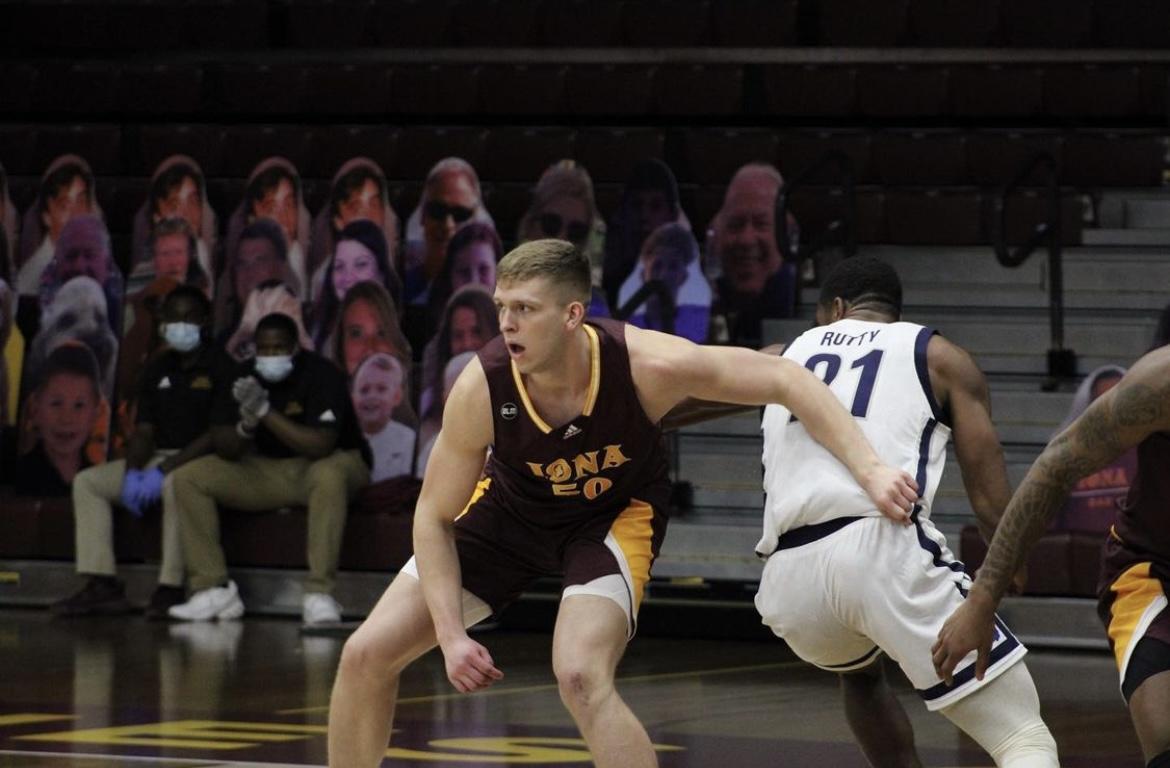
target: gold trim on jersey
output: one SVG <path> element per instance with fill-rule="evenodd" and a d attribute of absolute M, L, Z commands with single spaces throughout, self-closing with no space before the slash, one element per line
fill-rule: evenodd
<path fill-rule="evenodd" d="M 636 616 L 643 596 L 645 585 L 649 580 L 653 554 L 652 548 L 654 511 L 652 506 L 643 501 L 631 498 L 629 504 L 611 525 L 610 533 L 617 542 L 625 558 L 632 582 L 634 615 Z"/>
<path fill-rule="evenodd" d="M 1163 596 L 1162 586 L 1159 580 L 1151 577 L 1151 563 L 1143 561 L 1124 571 L 1109 588 L 1116 596 L 1111 607 L 1111 619 L 1107 629 L 1107 633 L 1112 642 L 1117 664 L 1121 668 L 1132 643 L 1141 638 L 1135 636 L 1144 615 L 1153 603 Z"/>
<path fill-rule="evenodd" d="M 491 477 L 483 477 L 477 484 L 470 499 L 460 513 L 456 516 L 455 520 L 457 520 L 470 512 L 474 504 L 484 495 L 491 485 Z"/>
<path fill-rule="evenodd" d="M 590 363 L 591 369 L 589 386 L 582 416 L 591 416 L 599 391 L 601 377 L 600 342 L 596 332 L 592 327 L 585 325 L 583 327 L 589 339 L 591 351 Z M 527 413 L 537 427 L 545 434 L 551 433 L 553 429 L 539 414 L 535 408 L 528 394 L 521 374 L 514 360 L 510 360 L 511 370 L 516 388 Z"/>

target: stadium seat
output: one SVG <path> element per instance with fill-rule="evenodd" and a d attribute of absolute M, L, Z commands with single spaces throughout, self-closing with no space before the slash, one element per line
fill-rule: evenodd
<path fill-rule="evenodd" d="M 397 111 L 392 84 L 393 70 L 391 64 L 375 62 L 344 63 L 336 62 L 307 67 L 305 104 L 308 110 L 317 115 L 344 115 L 383 116 Z"/>
<path fill-rule="evenodd" d="M 0 115 L 26 116 L 32 107 L 33 95 L 37 80 L 37 69 L 30 64 L 12 64 L 0 65 Z"/>
<path fill-rule="evenodd" d="M 564 107 L 568 114 L 594 117 L 613 116 L 635 116 L 648 114 L 652 110 L 654 83 L 656 68 L 652 65 L 630 64 L 573 64 L 566 69 L 564 85 Z"/>
<path fill-rule="evenodd" d="M 315 151 L 314 135 L 311 129 L 301 126 L 241 125 L 227 128 L 224 140 L 223 163 L 223 175 L 245 179 L 260 161 L 272 156 L 284 157 L 300 170 L 311 163 Z"/>
<path fill-rule="evenodd" d="M 84 114 L 88 116 L 113 112 L 116 108 L 121 72 L 115 64 L 101 61 L 71 62 L 66 60 L 47 63 L 38 65 L 38 76 L 32 96 L 32 107 L 35 112 L 59 114 Z"/>
<path fill-rule="evenodd" d="M 741 110 L 743 101 L 743 69 L 739 65 L 665 64 L 658 67 L 655 77 L 655 110 L 657 114 L 671 116 L 701 116 L 738 114 Z"/>
<path fill-rule="evenodd" d="M 821 0 L 818 4 L 820 19 L 820 43 L 828 45 L 842 47 L 892 47 L 901 44 L 907 36 L 909 0 L 893 0 L 883 4 L 879 10 L 865 0 Z"/>
<path fill-rule="evenodd" d="M 1094 26 L 1099 44 L 1108 47 L 1142 49 L 1170 47 L 1170 5 L 1160 0 L 1110 0 L 1094 4 Z"/>
<path fill-rule="evenodd" d="M 1044 82 L 1044 113 L 1054 117 L 1095 118 L 1126 118 L 1140 115 L 1144 107 L 1140 67 L 1125 65 L 1112 66 L 1089 64 L 1069 66 L 1050 66 L 1045 69 Z"/>
<path fill-rule="evenodd" d="M 262 50 L 269 46 L 269 3 L 265 0 L 200 0 L 190 4 L 186 20 L 190 27 L 195 46 L 200 50 Z"/>
<path fill-rule="evenodd" d="M 362 156 L 372 159 L 387 173 L 396 166 L 398 158 L 398 129 L 382 125 L 342 125 L 317 128 L 316 152 L 312 162 L 301 170 L 307 175 L 331 180 L 341 165 L 352 158 Z"/>
<path fill-rule="evenodd" d="M 393 2 L 374 3 L 369 20 L 375 43 L 380 46 L 398 48 L 415 48 L 449 44 L 453 0 L 397 0 Z"/>
<path fill-rule="evenodd" d="M 1110 132 L 1085 132 L 1069 134 L 1065 139 L 1063 155 L 1062 183 L 1092 187 L 1111 187 L 1161 186 L 1166 165 L 1167 141 L 1165 136 L 1153 134 Z"/>
<path fill-rule="evenodd" d="M 0 161 L 9 176 L 39 176 L 45 169 L 44 165 L 38 163 L 36 152 L 39 129 L 36 125 L 18 124 L 2 124 L 0 128 Z"/>
<path fill-rule="evenodd" d="M 915 66 L 902 64 L 890 66 L 872 66 L 859 68 L 857 74 L 857 108 L 860 115 L 881 118 L 929 118 L 944 114 L 947 108 L 949 72 L 946 67 L 925 65 Z"/>
<path fill-rule="evenodd" d="M 719 46 L 736 47 L 785 47 L 795 45 L 797 41 L 797 20 L 798 0 L 718 0 L 711 5 L 712 43 Z"/>
<path fill-rule="evenodd" d="M 871 133 L 863 131 L 810 131 L 786 131 L 779 135 L 778 166 L 786 179 L 794 179 L 803 174 L 831 151 L 841 152 L 851 160 L 856 184 L 872 181 L 871 142 Z M 831 183 L 837 180 L 836 170 L 826 169 L 806 180 L 811 183 Z"/>
<path fill-rule="evenodd" d="M 1024 189 L 1012 196 L 1006 209 L 1006 224 L 1005 231 L 1009 245 L 1023 243 L 1033 235 L 1036 227 L 1048 219 L 1048 199 L 1044 190 Z M 1083 226 L 1083 207 L 1079 196 L 1070 193 L 1066 190 L 1061 199 L 1061 242 L 1067 245 L 1080 245 Z M 991 236 L 998 226 L 998 222 L 994 220 L 995 210 L 988 204 L 988 232 Z"/>
<path fill-rule="evenodd" d="M 890 241 L 901 244 L 970 245 L 986 242 L 986 235 L 983 229 L 983 201 L 980 192 L 970 189 L 889 189 L 886 193 L 886 217 Z"/>
<path fill-rule="evenodd" d="M 738 168 L 750 162 L 776 163 L 778 141 L 775 132 L 768 130 L 746 129 L 719 129 L 693 128 L 682 132 L 684 159 L 683 167 L 675 169 L 683 178 L 702 184 L 727 184 Z"/>
<path fill-rule="evenodd" d="M 590 174 L 596 186 L 609 182 L 624 184 L 635 165 L 644 160 L 663 157 L 664 135 L 660 130 L 652 128 L 595 128 L 578 130 L 575 143 L 574 157 Z"/>
<path fill-rule="evenodd" d="M 433 165 L 444 158 L 453 156 L 462 158 L 478 169 L 482 164 L 484 157 L 484 130 L 472 127 L 419 127 L 402 127 L 398 142 L 398 158 L 395 168 L 384 168 L 390 178 L 421 184 Z M 410 201 L 411 210 L 417 202 L 417 194 Z"/>
<path fill-rule="evenodd" d="M 220 65 L 208 72 L 217 86 L 217 97 L 214 106 L 230 115 L 278 115 L 298 113 L 305 108 L 306 73 L 304 65 L 283 63 L 242 63 L 229 62 Z"/>
<path fill-rule="evenodd" d="M 909 42 L 913 45 L 923 47 L 977 48 L 992 45 L 998 30 L 998 14 L 999 4 L 985 0 L 910 0 L 908 15 L 909 19 Z"/>
<path fill-rule="evenodd" d="M 290 48 L 317 48 L 342 49 L 371 46 L 374 42 L 371 28 L 368 21 L 372 6 L 370 0 L 287 0 L 287 17 L 285 29 L 285 43 Z"/>
<path fill-rule="evenodd" d="M 117 125 L 99 124 L 75 125 L 63 124 L 44 125 L 39 130 L 35 155 L 38 174 L 54 159 L 62 154 L 70 153 L 79 155 L 87 160 L 96 176 L 115 175 L 121 173 L 121 130 Z"/>
<path fill-rule="evenodd" d="M 780 117 L 848 117 L 854 112 L 857 96 L 857 70 L 852 66 L 791 65 L 775 64 L 763 66 L 765 101 L 767 112 Z"/>
<path fill-rule="evenodd" d="M 551 47 L 618 47 L 621 43 L 622 33 L 621 0 L 558 0 L 544 5 L 541 23 L 541 44 Z"/>
<path fill-rule="evenodd" d="M 120 110 L 135 115 L 161 115 L 194 114 L 199 112 L 202 104 L 203 86 L 203 68 L 196 64 L 166 63 L 127 65 L 123 71 L 118 102 Z"/>
<path fill-rule="evenodd" d="M 1077 48 L 1092 45 L 1092 10 L 1093 0 L 1012 0 L 1001 4 L 1001 26 L 1005 43 L 1010 46 L 1030 48 Z"/>
<path fill-rule="evenodd" d="M 1011 182 L 1037 152 L 1045 152 L 1053 156 L 1059 167 L 1062 145 L 1054 134 L 1043 132 L 1008 132 L 986 131 L 967 134 L 966 145 L 967 175 L 973 183 L 982 186 L 1002 186 Z M 1026 184 L 1036 185 L 1044 183 L 1043 172 L 1035 171 L 1025 180 Z"/>
<path fill-rule="evenodd" d="M 957 117 L 972 118 L 1030 118 L 1042 113 L 1044 86 L 1044 70 L 1038 65 L 1007 65 L 993 64 L 988 65 L 954 66 L 950 67 L 949 90 L 950 94 L 949 105 L 950 112 Z"/>
<path fill-rule="evenodd" d="M 708 39 L 710 8 L 708 0 L 625 0 L 622 15 L 622 24 L 625 42 L 634 47 L 687 47 L 706 45 Z"/>
<path fill-rule="evenodd" d="M 174 154 L 187 154 L 198 162 L 207 177 L 214 177 L 223 173 L 224 140 L 225 132 L 220 125 L 194 124 L 181 125 L 167 124 L 144 124 L 138 128 L 137 152 L 132 154 L 138 159 L 129 170 L 143 175 L 150 175 L 161 161 Z"/>
<path fill-rule="evenodd" d="M 456 0 L 451 17 L 452 43 L 475 48 L 531 46 L 539 37 L 541 0 Z"/>
<path fill-rule="evenodd" d="M 872 141 L 872 162 L 875 180 L 885 185 L 936 186 L 960 185 L 966 182 L 965 142 L 963 134 L 947 131 L 926 132 L 891 132 L 874 134 Z"/>
<path fill-rule="evenodd" d="M 802 239 L 805 243 L 822 236 L 829 224 L 841 217 L 842 205 L 841 191 L 832 188 L 822 187 L 804 187 L 794 192 L 790 199 L 790 209 L 800 226 Z M 885 219 L 885 196 L 881 189 L 866 188 L 857 190 L 854 225 L 856 238 L 859 243 L 881 243 L 890 242 Z"/>
<path fill-rule="evenodd" d="M 534 186 L 542 172 L 550 165 L 559 160 L 573 157 L 573 135 L 570 130 L 561 128 L 538 128 L 500 127 L 490 129 L 485 133 L 483 158 L 478 169 L 483 179 L 502 182 L 512 181 Z"/>
<path fill-rule="evenodd" d="M 410 115 L 466 115 L 472 113 L 478 106 L 478 67 L 468 64 L 412 64 L 395 66 L 393 76 L 393 95 L 395 112 Z"/>
<path fill-rule="evenodd" d="M 486 115 L 518 115 L 559 114 L 563 109 L 565 65 L 486 64 L 480 67 L 478 110 Z"/>

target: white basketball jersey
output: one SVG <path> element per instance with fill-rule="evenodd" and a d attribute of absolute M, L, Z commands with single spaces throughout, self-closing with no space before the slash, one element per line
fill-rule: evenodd
<path fill-rule="evenodd" d="M 926 351 L 933 330 L 915 324 L 871 322 L 847 319 L 806 331 L 786 348 L 784 356 L 806 367 L 827 384 L 847 411 L 851 412 L 882 462 L 904 470 L 916 479 L 921 496 L 919 518 L 927 518 L 945 463 L 945 448 L 951 429 L 940 422 L 940 410 L 930 388 Z M 845 466 L 809 435 L 802 424 L 784 406 L 768 405 L 762 420 L 765 504 L 764 531 L 756 551 L 764 557 L 775 550 L 777 538 L 789 530 L 848 516 L 881 516 L 879 512 Z"/>

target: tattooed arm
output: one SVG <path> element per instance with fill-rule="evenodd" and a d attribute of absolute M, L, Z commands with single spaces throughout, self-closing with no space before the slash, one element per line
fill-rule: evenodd
<path fill-rule="evenodd" d="M 937 673 L 949 683 L 955 666 L 972 650 L 977 650 L 976 676 L 982 679 L 988 660 L 993 629 L 994 611 L 1016 572 L 1078 480 L 1102 468 L 1153 433 L 1170 430 L 1170 348 L 1152 352 L 1137 362 L 1116 387 L 1097 400 L 1044 450 L 1014 494 L 995 533 L 985 561 L 967 599 L 945 623 L 933 648 L 933 660 Z"/>

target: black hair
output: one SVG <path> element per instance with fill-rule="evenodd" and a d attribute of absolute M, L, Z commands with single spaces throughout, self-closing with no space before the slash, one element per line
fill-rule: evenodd
<path fill-rule="evenodd" d="M 367 165 L 361 164 L 352 168 L 338 179 L 331 192 L 330 203 L 330 212 L 332 216 L 338 216 L 342 205 L 354 193 L 360 190 L 367 181 L 372 181 L 378 189 L 381 202 L 386 206 L 388 193 L 386 179 L 373 168 Z"/>
<path fill-rule="evenodd" d="M 266 239 L 272 243 L 279 261 L 283 262 L 287 261 L 288 246 L 282 229 L 276 221 L 268 218 L 259 218 L 247 225 L 241 232 L 237 241 L 237 251 L 240 241 L 255 239 Z"/>
<path fill-rule="evenodd" d="M 74 179 L 80 177 L 85 183 L 87 196 L 92 197 L 95 179 L 91 171 L 79 162 L 73 161 L 68 161 L 52 171 L 42 182 L 40 192 L 40 200 L 44 203 L 58 194 L 64 188 L 70 185 Z"/>
<path fill-rule="evenodd" d="M 255 330 L 254 337 L 266 330 L 275 330 L 281 332 L 295 346 L 299 346 L 299 331 L 295 321 L 285 313 L 274 312 L 264 316 L 258 323 Z"/>
<path fill-rule="evenodd" d="M 93 384 L 95 397 L 101 398 L 99 383 L 100 377 L 99 367 L 95 354 L 90 348 L 79 342 L 67 342 L 55 348 L 46 359 L 39 374 L 39 386 L 44 388 L 53 376 L 64 373 L 80 376 L 89 379 Z"/>
<path fill-rule="evenodd" d="M 195 185 L 197 193 L 202 200 L 204 194 L 203 177 L 199 170 L 192 164 L 184 161 L 176 161 L 161 172 L 152 180 L 149 192 L 149 207 L 151 211 L 156 211 L 158 202 L 162 200 L 172 191 L 180 187 L 184 179 L 190 178 Z"/>
<path fill-rule="evenodd" d="M 672 210 L 677 211 L 679 200 L 679 194 L 677 181 L 670 167 L 659 159 L 651 158 L 638 163 L 633 169 L 626 185 L 626 193 L 647 190 L 661 191 L 664 195 Z"/>
<path fill-rule="evenodd" d="M 247 187 L 246 195 L 248 202 L 247 211 L 251 211 L 256 203 L 260 201 L 268 191 L 276 188 L 282 180 L 289 180 L 295 196 L 299 199 L 300 195 L 300 180 L 296 174 L 289 169 L 280 165 L 273 165 L 256 176 Z"/>
<path fill-rule="evenodd" d="M 183 298 L 188 299 L 195 303 L 209 320 L 212 314 L 212 303 L 201 289 L 189 284 L 180 284 L 167 293 L 164 301 L 164 305 Z"/>
<path fill-rule="evenodd" d="M 819 302 L 822 306 L 829 305 L 838 297 L 851 305 L 879 305 L 883 310 L 897 318 L 902 316 L 902 286 L 897 273 L 891 265 L 873 257 L 856 256 L 841 261 L 829 272 L 822 285 Z"/>

